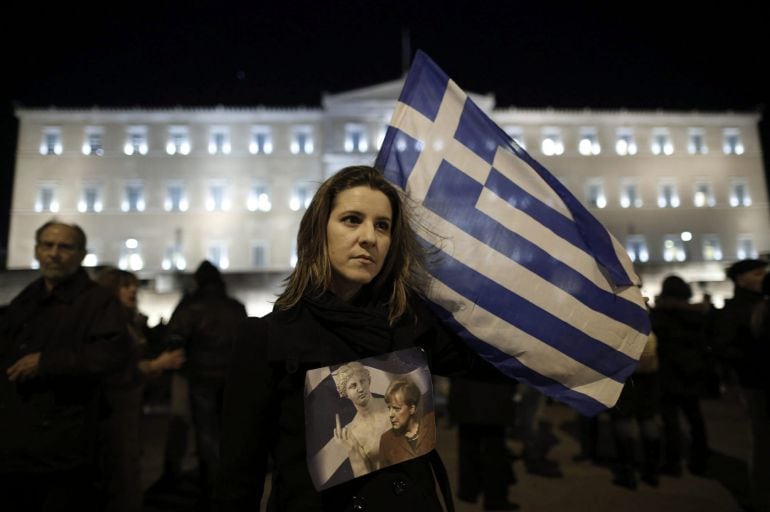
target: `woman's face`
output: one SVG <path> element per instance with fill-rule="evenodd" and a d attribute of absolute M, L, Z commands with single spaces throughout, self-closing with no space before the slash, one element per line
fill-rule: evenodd
<path fill-rule="evenodd" d="M 356 294 L 362 286 L 369 283 L 379 274 L 387 257 L 391 241 L 392 211 L 390 201 L 383 192 L 364 186 L 358 186 L 340 192 L 335 199 L 327 225 L 327 246 L 332 272 L 331 291 L 344 300 L 348 300 Z"/>
<path fill-rule="evenodd" d="M 408 405 L 404 402 L 404 398 L 402 392 L 394 392 L 387 403 L 390 421 L 393 429 L 400 432 L 405 431 L 409 424 L 409 420 L 415 412 L 416 407 L 413 405 Z"/>
<path fill-rule="evenodd" d="M 137 308 L 137 296 L 138 284 L 135 282 L 129 282 L 122 285 L 118 288 L 118 297 L 121 303 L 125 308 L 133 310 Z"/>
<path fill-rule="evenodd" d="M 347 398 L 351 400 L 356 405 L 361 406 L 365 406 L 371 397 L 370 386 L 370 380 L 366 375 L 360 372 L 355 372 L 349 377 L 345 387 Z"/>

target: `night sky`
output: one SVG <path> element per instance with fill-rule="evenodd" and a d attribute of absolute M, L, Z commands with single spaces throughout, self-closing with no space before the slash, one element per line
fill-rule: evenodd
<path fill-rule="evenodd" d="M 713 7 L 702 1 L 681 12 L 674 2 L 627 2 L 607 4 L 540 2 L 524 7 L 513 1 L 435 2 L 366 1 L 204 2 L 157 1 L 116 3 L 29 2 L 13 5 L 21 12 L 0 21 L 0 42 L 5 51 L 0 124 L 0 241 L 4 251 L 16 139 L 13 106 L 107 107 L 140 106 L 319 106 L 323 92 L 340 92 L 396 79 L 404 73 L 402 34 L 408 31 L 411 54 L 421 48 L 466 91 L 495 94 L 498 106 L 574 108 L 602 108 L 757 111 L 770 100 L 770 80 L 766 79 L 770 38 L 766 25 L 770 8 L 730 1 Z M 6 258 L 0 252 L 0 268 Z"/>

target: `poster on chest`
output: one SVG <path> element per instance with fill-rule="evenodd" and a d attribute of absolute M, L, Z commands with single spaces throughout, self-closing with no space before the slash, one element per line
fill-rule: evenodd
<path fill-rule="evenodd" d="M 337 365 L 310 370 L 306 373 L 304 398 L 307 463 L 315 488 L 320 491 L 391 465 L 424 455 L 433 450 L 436 440 L 435 416 L 431 375 L 422 349 L 412 348 Z"/>

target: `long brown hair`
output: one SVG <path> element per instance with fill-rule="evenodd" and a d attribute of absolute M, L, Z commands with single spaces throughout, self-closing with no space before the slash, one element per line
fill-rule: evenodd
<path fill-rule="evenodd" d="M 337 195 L 343 191 L 354 187 L 365 186 L 383 193 L 388 198 L 392 210 L 391 245 L 382 270 L 368 285 L 374 297 L 386 299 L 389 307 L 389 319 L 391 324 L 408 311 L 408 295 L 418 289 L 417 281 L 424 276 L 424 253 L 412 228 L 402 193 L 386 180 L 377 169 L 367 166 L 353 166 L 344 168 L 322 183 L 301 220 L 297 240 L 297 264 L 286 280 L 286 288 L 275 303 L 278 310 L 287 310 L 295 306 L 305 294 L 317 296 L 329 290 L 332 277 L 332 272 L 328 251 L 326 234 L 329 217 Z"/>

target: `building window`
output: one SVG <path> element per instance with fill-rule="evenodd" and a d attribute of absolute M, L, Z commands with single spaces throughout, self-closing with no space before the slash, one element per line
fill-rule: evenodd
<path fill-rule="evenodd" d="M 142 155 L 146 155 L 148 151 L 148 144 L 147 127 L 143 126 L 130 126 L 127 130 L 127 136 L 124 148 L 124 153 L 127 155 L 132 155 L 137 154 Z"/>
<path fill-rule="evenodd" d="M 720 241 L 718 236 L 714 234 L 706 234 L 702 236 L 702 255 L 704 261 L 721 261 L 723 256 Z"/>
<path fill-rule="evenodd" d="M 87 127 L 85 133 L 85 139 L 82 148 L 82 153 L 85 155 L 90 155 L 103 156 L 103 129 L 100 127 Z"/>
<path fill-rule="evenodd" d="M 208 244 L 206 252 L 207 259 L 214 265 L 223 270 L 229 268 L 229 260 L 227 243 L 222 241 L 213 241 Z"/>
<path fill-rule="evenodd" d="M 729 204 L 733 207 L 746 207 L 751 206 L 752 202 L 747 181 L 741 178 L 739 179 L 730 179 Z"/>
<path fill-rule="evenodd" d="M 55 213 L 59 211 L 59 202 L 57 196 L 57 185 L 50 183 L 47 183 L 39 185 L 37 197 L 35 204 L 35 212 L 50 212 Z"/>
<path fill-rule="evenodd" d="M 120 269 L 135 271 L 141 270 L 144 266 L 144 262 L 141 253 L 141 247 L 137 239 L 131 238 L 124 241 L 121 251 L 118 265 Z"/>
<path fill-rule="evenodd" d="M 585 156 L 596 155 L 600 154 L 601 150 L 600 144 L 598 138 L 597 132 L 595 128 L 584 127 L 580 129 L 580 136 L 578 148 L 580 154 Z"/>
<path fill-rule="evenodd" d="M 633 155 L 637 154 L 637 147 L 633 130 L 625 127 L 617 128 L 615 149 L 617 154 L 622 156 Z"/>
<path fill-rule="evenodd" d="M 366 128 L 364 125 L 351 123 L 345 126 L 345 135 L 344 148 L 346 152 L 366 152 L 368 149 L 368 143 L 366 133 Z"/>
<path fill-rule="evenodd" d="M 556 128 L 545 128 L 543 131 L 541 146 L 541 152 L 546 156 L 562 155 L 564 151 L 564 147 L 560 130 Z"/>
<path fill-rule="evenodd" d="M 673 154 L 674 148 L 669 131 L 665 128 L 654 128 L 652 132 L 651 143 L 651 150 L 654 155 L 669 155 Z"/>
<path fill-rule="evenodd" d="M 167 183 L 166 190 L 166 196 L 164 202 L 164 209 L 167 211 L 179 211 L 183 212 L 188 210 L 189 204 L 186 194 L 184 183 L 175 182 Z"/>
<path fill-rule="evenodd" d="M 753 239 L 752 235 L 745 234 L 737 236 L 737 249 L 736 254 L 738 259 L 750 259 L 757 258 L 758 254 L 755 248 Z"/>
<path fill-rule="evenodd" d="M 208 186 L 208 192 L 206 202 L 206 209 L 209 211 L 224 211 L 230 209 L 230 201 L 227 192 L 225 183 L 221 181 L 211 181 Z"/>
<path fill-rule="evenodd" d="M 249 150 L 251 154 L 271 154 L 273 151 L 273 145 L 271 131 L 269 127 L 263 126 L 253 126 L 251 129 L 251 138 L 249 144 Z"/>
<path fill-rule="evenodd" d="M 271 210 L 272 206 L 269 189 L 264 183 L 253 183 L 250 189 L 247 201 L 247 209 L 250 211 L 258 211 L 267 212 Z"/>
<path fill-rule="evenodd" d="M 684 244 L 681 235 L 665 235 L 663 241 L 663 248 L 662 255 L 665 262 L 682 262 L 686 260 L 686 256 Z"/>
<path fill-rule="evenodd" d="M 699 208 L 706 207 L 712 207 L 716 204 L 712 185 L 710 182 L 700 181 L 695 183 L 694 189 L 693 202 L 694 206 Z"/>
<path fill-rule="evenodd" d="M 626 249 L 632 262 L 636 262 L 643 263 L 649 261 L 649 254 L 645 237 L 642 235 L 628 235 L 626 242 Z"/>
<path fill-rule="evenodd" d="M 735 128 L 725 128 L 723 131 L 723 153 L 729 155 L 742 155 L 744 152 L 744 146 L 742 142 L 741 133 L 739 129 Z"/>
<path fill-rule="evenodd" d="M 182 271 L 186 269 L 186 260 L 180 243 L 173 243 L 166 246 L 164 257 L 162 263 L 162 270 L 171 270 L 173 269 Z"/>
<path fill-rule="evenodd" d="M 688 154 L 694 155 L 707 154 L 708 150 L 705 138 L 705 134 L 703 128 L 690 128 L 688 131 Z"/>
<path fill-rule="evenodd" d="M 526 145 L 525 140 L 523 134 L 523 129 L 518 126 L 506 126 L 505 129 L 506 134 L 519 145 L 522 149 L 526 149 Z"/>
<path fill-rule="evenodd" d="M 40 148 L 40 154 L 45 155 L 61 155 L 63 149 L 61 139 L 61 129 L 58 127 L 47 127 L 43 129 L 42 138 Z"/>
<path fill-rule="evenodd" d="M 90 183 L 85 183 L 82 188 L 80 200 L 78 202 L 78 212 L 101 212 L 103 208 L 103 205 L 101 197 L 101 188 L 98 184 Z"/>
<path fill-rule="evenodd" d="M 607 204 L 603 181 L 601 178 L 592 178 L 587 181 L 585 188 L 585 192 L 586 202 L 590 205 L 597 208 L 604 208 Z"/>
<path fill-rule="evenodd" d="M 620 201 L 621 207 L 626 208 L 639 208 L 643 206 L 643 202 L 641 196 L 639 188 L 639 184 L 637 179 L 626 178 L 626 179 L 621 180 Z"/>
<path fill-rule="evenodd" d="M 124 196 L 121 205 L 121 210 L 124 212 L 131 212 L 144 211 L 145 207 L 144 190 L 143 184 L 138 182 L 132 182 L 126 184 L 124 188 Z"/>
<path fill-rule="evenodd" d="M 189 128 L 185 126 L 170 126 L 168 134 L 168 140 L 166 146 L 166 150 L 167 154 L 172 155 L 178 154 L 187 155 L 191 152 L 191 145 L 190 141 Z"/>
<path fill-rule="evenodd" d="M 230 135 L 229 129 L 226 127 L 212 127 L 209 136 L 209 141 L 208 148 L 209 154 L 213 155 L 217 154 L 222 155 L 230 154 L 231 150 Z"/>
<path fill-rule="evenodd" d="M 311 186 L 306 183 L 299 183 L 294 186 L 289 206 L 291 210 L 296 211 L 307 208 L 310 204 L 313 194 Z"/>
<path fill-rule="evenodd" d="M 83 260 L 82 265 L 86 267 L 95 267 L 99 264 L 99 260 L 98 256 L 94 250 L 90 248 L 87 248 L 87 253 Z"/>
<path fill-rule="evenodd" d="M 269 265 L 268 256 L 268 244 L 264 241 L 256 241 L 251 244 L 251 262 L 253 267 L 258 268 L 264 268 Z"/>
<path fill-rule="evenodd" d="M 661 180 L 658 185 L 658 198 L 657 203 L 660 208 L 670 207 L 675 208 L 680 206 L 680 199 L 679 199 L 677 183 L 673 180 Z"/>
<path fill-rule="evenodd" d="M 311 127 L 304 126 L 302 127 L 295 127 L 292 132 L 292 137 L 290 147 L 291 154 L 313 154 L 314 147 Z"/>

